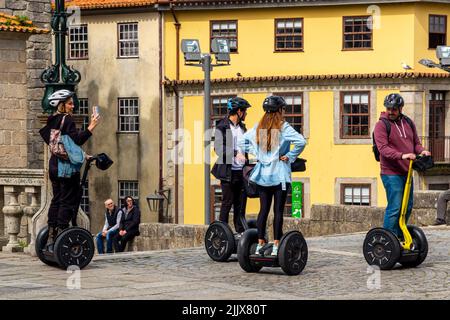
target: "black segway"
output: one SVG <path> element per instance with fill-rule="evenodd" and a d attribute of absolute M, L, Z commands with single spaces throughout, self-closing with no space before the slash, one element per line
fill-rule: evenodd
<path fill-rule="evenodd" d="M 48 237 L 48 226 L 41 229 L 36 238 L 35 250 L 38 257 L 41 261 L 48 265 L 65 269 L 73 265 L 81 269 L 89 264 L 93 257 L 95 249 L 92 234 L 87 230 L 76 226 L 76 211 L 72 219 L 72 227 L 67 228 L 57 235 L 53 247 L 53 251 L 49 251 L 45 248 Z M 102 153 L 87 159 L 81 183 L 81 189 L 85 185 L 88 172 L 93 161 L 95 161 L 96 167 L 102 170 L 106 170 L 114 163 L 106 154 Z M 81 193 L 78 199 L 78 208 L 81 201 Z"/>
<path fill-rule="evenodd" d="M 403 267 L 415 267 L 421 264 L 426 258 L 428 251 L 428 243 L 424 232 L 418 227 L 411 225 L 406 226 L 406 215 L 410 193 L 412 182 L 412 169 L 422 172 L 432 167 L 433 162 L 430 156 L 417 158 L 418 159 L 410 162 L 407 179 L 405 186 L 399 222 L 400 228 L 403 234 L 403 240 L 400 240 L 392 231 L 382 228 L 374 228 L 369 231 L 364 240 L 363 247 L 363 251 L 364 257 L 368 264 L 377 266 L 382 270 L 389 270 L 393 268 L 398 261 Z"/>
<path fill-rule="evenodd" d="M 281 267 L 284 272 L 288 275 L 296 275 L 300 274 L 306 265 L 308 256 L 308 249 L 307 244 L 301 232 L 297 231 L 291 231 L 284 234 L 280 241 L 277 256 L 272 256 L 273 243 L 268 243 L 260 250 L 259 255 L 255 253 L 258 241 L 258 234 L 256 229 L 246 230 L 239 241 L 237 254 L 239 263 L 242 269 L 248 272 L 258 272 L 263 267 Z"/>
<path fill-rule="evenodd" d="M 232 254 L 237 253 L 238 244 L 241 234 L 232 231 L 230 226 L 227 223 L 219 221 L 214 221 L 208 228 L 205 235 L 205 248 L 210 258 L 215 261 L 219 262 L 223 262 L 228 260 Z M 251 219 L 247 222 L 245 218 L 241 215 L 240 219 L 243 226 L 246 231 L 250 228 L 256 228 L 256 220 Z"/>

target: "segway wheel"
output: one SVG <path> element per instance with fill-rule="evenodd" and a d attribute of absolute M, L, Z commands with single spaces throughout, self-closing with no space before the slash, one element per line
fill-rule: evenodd
<path fill-rule="evenodd" d="M 244 232 L 238 244 L 237 253 L 239 265 L 241 266 L 241 268 L 247 272 L 257 272 L 261 270 L 262 266 L 256 264 L 250 260 L 250 255 L 255 252 L 258 240 L 258 234 L 256 229 L 249 229 Z"/>
<path fill-rule="evenodd" d="M 45 226 L 45 227 L 41 229 L 36 238 L 35 246 L 35 250 L 38 257 L 42 262 L 50 266 L 54 267 L 58 267 L 58 265 L 56 262 L 48 260 L 44 253 L 43 254 L 43 249 L 44 249 L 48 239 L 48 226 Z"/>
<path fill-rule="evenodd" d="M 256 229 L 257 227 L 257 223 L 256 219 L 251 219 L 247 221 L 247 222 L 249 229 Z"/>
<path fill-rule="evenodd" d="M 368 232 L 363 244 L 363 251 L 364 257 L 369 265 L 376 265 L 382 270 L 391 270 L 400 259 L 401 249 L 398 238 L 390 231 L 382 228 L 374 228 Z"/>
<path fill-rule="evenodd" d="M 76 266 L 82 269 L 88 265 L 92 259 L 94 254 L 94 244 L 92 235 L 87 230 L 77 227 L 73 227 L 64 230 L 58 236 L 55 243 L 54 250 L 57 260 L 61 268 L 66 269 L 70 266 Z"/>
<path fill-rule="evenodd" d="M 414 247 L 415 248 L 413 249 L 418 251 L 418 256 L 416 260 L 414 261 L 401 262 L 402 266 L 407 268 L 411 267 L 415 267 L 419 265 L 426 259 L 428 252 L 428 243 L 425 235 L 422 229 L 412 225 L 408 225 L 407 227 L 412 237 Z"/>
<path fill-rule="evenodd" d="M 205 237 L 205 248 L 208 254 L 211 259 L 218 262 L 222 262 L 228 260 L 229 258 L 235 250 L 235 239 L 233 234 L 229 226 L 225 223 L 218 221 L 214 221 L 209 227 L 206 232 Z"/>
<path fill-rule="evenodd" d="M 307 244 L 302 234 L 298 231 L 290 231 L 284 235 L 280 242 L 280 246 L 278 252 L 279 263 L 283 271 L 288 275 L 296 275 L 300 274 L 305 267 L 307 263 L 308 255 L 308 249 Z"/>

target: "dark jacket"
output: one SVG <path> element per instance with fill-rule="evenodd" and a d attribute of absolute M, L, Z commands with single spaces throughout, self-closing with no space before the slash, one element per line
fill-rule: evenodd
<path fill-rule="evenodd" d="M 75 122 L 70 114 L 67 114 L 62 129 L 62 135 L 67 134 L 77 145 L 81 146 L 89 139 L 92 134 L 89 130 L 82 131 L 78 131 L 76 128 Z M 58 113 L 48 117 L 46 126 L 43 127 L 39 132 L 44 141 L 49 145 L 50 135 L 51 129 L 59 129 L 62 119 L 65 114 Z M 51 155 L 49 162 L 49 175 L 51 180 L 57 179 L 58 175 L 58 164 L 57 157 Z"/>
<path fill-rule="evenodd" d="M 123 212 L 120 228 L 118 229 L 127 231 L 127 233 L 132 233 L 138 235 L 139 235 L 140 213 L 139 207 L 133 206 L 132 210 L 128 213 L 127 212 L 127 208 L 123 208 Z"/>
<path fill-rule="evenodd" d="M 233 159 L 236 155 L 233 146 L 233 141 L 229 118 L 227 116 L 219 121 L 216 126 L 215 132 L 214 149 L 218 157 L 218 158 L 211 171 L 211 172 L 216 178 L 220 180 L 231 181 L 231 170 Z M 245 133 L 247 130 L 245 124 L 241 121 L 239 125 Z M 244 157 L 248 158 L 247 152 Z"/>
<path fill-rule="evenodd" d="M 408 153 L 420 154 L 424 149 L 417 134 L 417 130 L 409 125 L 402 115 L 395 121 L 390 120 L 385 112 L 381 112 L 380 118 L 387 118 L 391 125 L 390 134 L 388 138 L 386 126 L 381 120 L 376 123 L 374 133 L 375 141 L 380 154 L 381 175 L 407 175 L 409 167 L 409 160 L 402 160 L 402 155 Z"/>

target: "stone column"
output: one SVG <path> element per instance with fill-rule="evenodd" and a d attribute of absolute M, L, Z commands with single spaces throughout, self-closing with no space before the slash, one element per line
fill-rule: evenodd
<path fill-rule="evenodd" d="M 26 187 L 25 189 L 25 193 L 26 195 L 30 194 L 31 196 L 31 201 L 30 205 L 26 206 L 23 210 L 27 217 L 28 234 L 32 234 L 32 217 L 33 217 L 35 213 L 37 213 L 40 207 L 38 203 L 38 194 L 40 191 L 40 187 Z M 30 253 L 30 247 L 34 247 L 35 239 L 31 237 L 29 245 L 23 250 L 27 253 Z"/>
<path fill-rule="evenodd" d="M 9 202 L 6 206 L 3 207 L 3 212 L 5 216 L 5 223 L 9 237 L 9 241 L 7 245 L 2 248 L 2 251 L 7 252 L 19 252 L 23 251 L 18 242 L 18 235 L 20 231 L 20 224 L 23 211 L 21 207 L 18 202 L 19 187 L 14 186 L 5 186 L 4 189 L 5 196 L 8 196 Z"/>

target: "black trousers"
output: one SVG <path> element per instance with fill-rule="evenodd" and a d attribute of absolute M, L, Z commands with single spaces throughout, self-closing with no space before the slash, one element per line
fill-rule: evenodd
<path fill-rule="evenodd" d="M 80 185 L 80 174 L 78 173 L 69 178 L 58 178 L 50 177 L 53 191 L 53 196 L 48 213 L 48 227 L 57 227 L 64 229 L 68 227 L 72 218 L 78 211 L 81 188 Z"/>
<path fill-rule="evenodd" d="M 228 224 L 229 215 L 232 205 L 234 214 L 233 217 L 233 221 L 235 228 L 236 232 L 240 233 L 245 231 L 244 227 L 241 221 L 241 217 L 245 218 L 246 203 L 247 199 L 244 188 L 243 174 L 242 170 L 232 170 L 232 176 L 230 182 L 222 180 L 221 181 L 222 199 L 219 220 Z"/>
<path fill-rule="evenodd" d="M 131 241 L 137 234 L 137 232 L 127 232 L 124 236 L 120 236 L 119 233 L 116 234 L 113 239 L 113 243 L 115 251 L 116 252 L 123 252 L 125 249 L 127 242 Z"/>
<path fill-rule="evenodd" d="M 258 185 L 258 189 L 260 196 L 260 211 L 258 215 L 257 221 L 258 239 L 264 239 L 266 229 L 267 221 L 268 216 L 272 202 L 272 197 L 274 200 L 274 217 L 273 226 L 274 240 L 280 240 L 283 234 L 282 230 L 283 224 L 283 213 L 285 205 L 290 184 L 286 184 L 286 190 L 283 191 L 281 184 L 280 185 L 267 187 Z"/>

